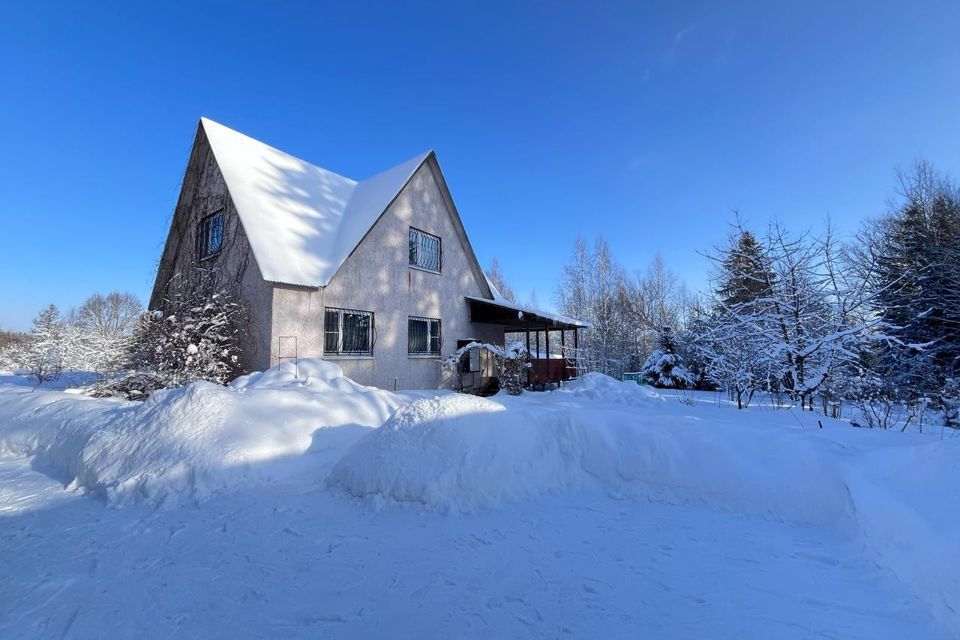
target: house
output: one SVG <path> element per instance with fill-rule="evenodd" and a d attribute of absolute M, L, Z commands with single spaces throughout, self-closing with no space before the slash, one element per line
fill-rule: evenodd
<path fill-rule="evenodd" d="M 365 180 L 356 181 L 311 164 L 203 117 L 198 127 L 151 296 L 150 308 L 162 308 L 165 294 L 180 276 L 201 270 L 233 284 L 250 320 L 241 340 L 244 370 L 262 370 L 283 361 L 309 357 L 336 361 L 348 376 L 361 383 L 386 388 L 435 388 L 448 383 L 437 360 L 472 340 L 503 344 L 507 333 L 520 332 L 537 356 L 531 369 L 531 383 L 568 379 L 573 370 L 571 345 L 584 323 L 506 301 L 484 276 L 433 151 L 426 152 Z M 467 385 L 480 386 L 493 374 L 494 363 L 475 357 L 464 363 Z"/>

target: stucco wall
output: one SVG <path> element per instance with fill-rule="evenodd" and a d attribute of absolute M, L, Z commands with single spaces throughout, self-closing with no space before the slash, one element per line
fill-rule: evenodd
<path fill-rule="evenodd" d="M 436 357 L 409 356 L 407 352 L 407 323 L 409 315 L 441 319 L 443 340 L 440 352 L 445 355 L 455 350 L 457 340 L 469 338 L 499 343 L 503 340 L 502 327 L 471 323 L 465 296 L 483 296 L 484 292 L 465 248 L 462 244 L 437 179 L 435 160 L 429 159 L 420 169 L 325 288 L 317 290 L 277 285 L 273 289 L 272 362 L 276 363 L 276 350 L 280 336 L 297 336 L 299 357 L 321 357 L 323 353 L 323 309 L 328 306 L 372 311 L 375 315 L 376 339 L 373 358 L 334 358 L 348 376 L 361 383 L 386 388 L 435 388 L 446 384 Z M 440 237 L 443 243 L 444 263 L 440 275 L 409 267 L 408 234 L 411 225 Z"/>
<path fill-rule="evenodd" d="M 224 180 L 203 131 L 200 126 L 192 150 L 160 264 L 150 304 L 151 309 L 161 308 L 164 288 L 174 275 L 194 268 L 218 269 L 224 282 L 240 281 L 240 297 L 249 318 L 248 328 L 240 334 L 240 345 L 243 353 L 241 365 L 244 370 L 261 370 L 270 366 L 270 345 L 272 286 L 263 280 Z M 202 218 L 218 211 L 224 211 L 224 233 L 221 253 L 204 261 L 198 261 L 196 242 L 198 224 Z"/>

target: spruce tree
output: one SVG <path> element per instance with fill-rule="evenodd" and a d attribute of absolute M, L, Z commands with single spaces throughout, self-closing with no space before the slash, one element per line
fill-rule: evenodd
<path fill-rule="evenodd" d="M 773 279 L 763 248 L 751 231 L 740 229 L 732 239 L 730 246 L 722 252 L 721 264 L 716 286 L 716 295 L 721 304 L 729 308 L 742 307 L 752 307 L 753 303 L 769 294 Z"/>
<path fill-rule="evenodd" d="M 644 382 L 658 388 L 686 388 L 693 385 L 693 377 L 687 369 L 679 353 L 676 337 L 670 327 L 663 327 L 658 334 L 658 348 L 652 352 L 645 362 L 641 371 Z"/>
<path fill-rule="evenodd" d="M 909 174 L 901 176 L 903 199 L 888 217 L 874 224 L 880 229 L 871 248 L 877 256 L 877 271 L 873 284 L 878 302 L 878 312 L 898 342 L 885 347 L 878 356 L 881 375 L 917 395 L 937 392 L 949 378 L 957 374 L 960 355 L 960 193 L 957 188 L 927 165 L 921 163 Z"/>

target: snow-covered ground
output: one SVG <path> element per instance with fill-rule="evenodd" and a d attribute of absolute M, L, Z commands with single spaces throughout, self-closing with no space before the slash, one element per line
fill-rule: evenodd
<path fill-rule="evenodd" d="M 305 363 L 298 380 L 281 368 L 239 380 L 228 388 L 202 384 L 157 394 L 144 404 L 97 400 L 56 390 L 36 390 L 17 378 L 0 379 L 0 637 L 368 637 L 947 638 L 960 636 L 960 545 L 954 533 L 960 520 L 960 498 L 953 488 L 960 469 L 960 438 L 869 431 L 789 410 L 717 408 L 705 398 L 691 406 L 636 385 L 593 376 L 558 391 L 483 399 L 434 392 L 398 394 L 357 386 L 326 363 Z"/>

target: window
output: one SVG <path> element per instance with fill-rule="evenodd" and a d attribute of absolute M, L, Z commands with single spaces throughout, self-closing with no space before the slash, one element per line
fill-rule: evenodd
<path fill-rule="evenodd" d="M 408 321 L 408 354 L 413 355 L 440 355 L 441 335 L 440 320 L 418 317 L 410 317 Z"/>
<path fill-rule="evenodd" d="M 409 265 L 437 272 L 441 272 L 442 260 L 442 247 L 440 238 L 415 228 L 411 227 L 409 233 Z"/>
<path fill-rule="evenodd" d="M 355 310 L 327 308 L 325 312 L 324 331 L 324 354 L 329 355 L 372 355 L 374 328 L 374 316 L 372 312 Z"/>
<path fill-rule="evenodd" d="M 224 220 L 222 211 L 207 216 L 202 219 L 199 224 L 197 241 L 199 257 L 202 259 L 210 258 L 218 254 L 221 249 L 223 237 Z"/>

